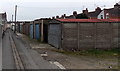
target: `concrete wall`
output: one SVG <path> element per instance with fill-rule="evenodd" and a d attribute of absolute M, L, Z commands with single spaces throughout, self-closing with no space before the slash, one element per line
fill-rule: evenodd
<path fill-rule="evenodd" d="M 63 23 L 62 26 L 62 37 L 63 35 L 62 40 L 63 38 L 62 43 L 62 48 L 66 50 L 73 50 L 73 49 L 77 50 L 78 48 L 78 39 L 79 41 L 78 36 L 78 23 Z"/>
<path fill-rule="evenodd" d="M 114 23 L 113 26 L 113 38 L 114 36 L 113 40 L 112 44 L 113 42 L 113 47 L 116 47 L 114 48 L 118 47 L 118 43 L 119 45 L 118 40 L 120 40 L 120 35 L 119 37 L 120 32 L 119 34 L 120 28 L 117 27 L 120 27 L 120 24 L 118 23 Z"/>
<path fill-rule="evenodd" d="M 91 48 L 95 47 L 95 43 L 94 45 L 95 39 L 95 28 L 96 30 L 95 25 L 97 24 L 93 23 L 80 23 L 78 24 L 79 26 L 78 30 L 79 28 L 78 38 L 79 36 L 78 45 L 79 45 L 78 48 L 81 49 Z"/>
<path fill-rule="evenodd" d="M 118 39 L 120 39 L 120 37 L 118 36 L 120 29 L 119 30 L 118 26 L 120 27 L 119 23 L 106 23 L 102 22 L 104 23 L 63 23 L 57 24 L 53 23 L 55 24 L 50 24 L 49 28 L 48 39 L 48 43 L 56 47 L 57 48 L 61 47 L 62 49 L 69 50 L 73 50 L 90 49 L 92 48 L 105 49 L 118 48 Z M 59 25 L 61 24 L 62 26 Z"/>

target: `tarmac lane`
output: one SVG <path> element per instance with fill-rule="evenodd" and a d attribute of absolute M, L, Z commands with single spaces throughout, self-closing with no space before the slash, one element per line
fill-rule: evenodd
<path fill-rule="evenodd" d="M 5 31 L 5 34 L 3 38 L 2 45 L 2 67 L 3 71 L 6 70 L 11 69 L 9 70 L 13 70 L 17 69 L 16 64 L 14 57 L 13 51 L 12 49 L 11 38 L 10 40 L 11 36 L 15 44 L 16 48 L 17 52 L 18 50 L 19 56 L 25 69 L 26 71 L 26 69 L 30 70 L 32 69 L 36 70 L 41 69 L 59 69 L 59 67 L 55 66 L 57 65 L 52 64 L 46 60 L 44 60 L 38 52 L 33 49 L 31 49 L 31 48 L 28 44 L 24 43 L 26 41 L 23 41 L 20 37 L 15 34 L 14 33 L 11 29 L 9 29 Z"/>
<path fill-rule="evenodd" d="M 5 34 L 2 41 L 2 69 L 16 69 L 16 68 L 13 55 L 10 41 L 10 36 L 9 31 L 11 30 L 7 30 L 6 29 Z"/>
<path fill-rule="evenodd" d="M 25 69 L 59 69 L 59 67 L 55 66 L 57 65 L 52 64 L 49 62 L 43 59 L 39 53 L 33 49 L 31 49 L 31 48 L 28 44 L 24 43 L 22 42 L 24 42 L 20 37 L 15 34 L 10 30 L 10 32 L 14 41 L 16 45 L 16 47 L 18 51 L 22 61 Z"/>

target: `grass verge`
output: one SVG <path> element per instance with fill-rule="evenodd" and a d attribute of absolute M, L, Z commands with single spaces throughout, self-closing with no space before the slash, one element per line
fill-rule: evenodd
<path fill-rule="evenodd" d="M 120 51 L 119 49 L 111 49 L 107 50 L 99 49 L 90 49 L 88 50 L 83 50 L 74 52 L 70 51 L 60 50 L 52 50 L 56 52 L 57 52 L 68 55 L 75 55 L 80 56 L 78 55 L 90 56 L 103 57 L 112 57 L 110 56 L 115 57 L 119 57 Z"/>

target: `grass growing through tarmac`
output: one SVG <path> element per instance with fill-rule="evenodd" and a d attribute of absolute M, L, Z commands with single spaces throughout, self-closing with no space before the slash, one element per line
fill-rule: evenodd
<path fill-rule="evenodd" d="M 118 57 L 119 53 L 120 55 L 120 50 L 118 49 L 111 49 L 107 50 L 99 49 L 91 49 L 87 50 L 83 50 L 74 52 L 70 51 L 60 50 L 52 50 L 63 54 L 70 55 L 75 55 L 80 56 L 78 55 L 90 56 L 103 57 L 112 57 L 110 56 Z"/>

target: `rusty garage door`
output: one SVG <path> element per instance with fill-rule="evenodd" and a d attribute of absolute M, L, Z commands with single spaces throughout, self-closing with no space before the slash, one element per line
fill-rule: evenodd
<path fill-rule="evenodd" d="M 51 24 L 49 25 L 48 36 L 48 43 L 57 48 L 60 48 L 61 43 L 59 42 L 61 42 L 61 38 L 60 34 L 61 34 L 60 28 L 60 24 Z"/>

